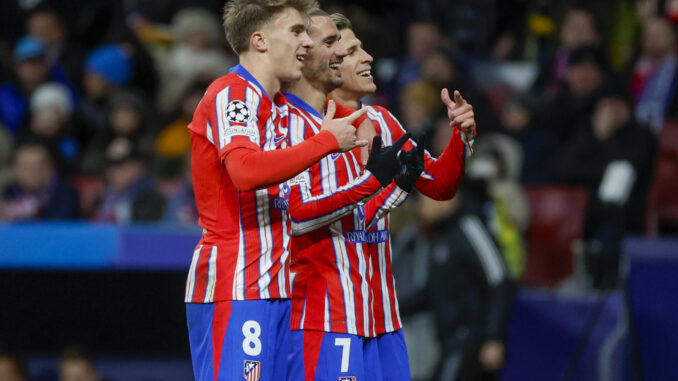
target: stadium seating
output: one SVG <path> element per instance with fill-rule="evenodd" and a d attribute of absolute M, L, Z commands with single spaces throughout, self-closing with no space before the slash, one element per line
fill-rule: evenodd
<path fill-rule="evenodd" d="M 659 151 L 659 156 L 655 172 L 655 177 L 650 196 L 650 205 L 648 211 L 647 231 L 649 235 L 655 236 L 664 232 L 674 232 L 678 231 L 678 183 L 675 179 L 676 174 L 678 174 L 678 121 L 667 121 L 664 127 L 660 132 L 658 137 Z"/>
<path fill-rule="evenodd" d="M 582 237 L 589 195 L 587 189 L 576 187 L 544 185 L 546 186 L 530 186 L 525 188 L 530 204 L 530 221 L 527 232 L 527 257 L 525 270 L 521 280 L 524 284 L 532 286 L 552 287 L 572 273 L 574 268 L 572 244 Z"/>

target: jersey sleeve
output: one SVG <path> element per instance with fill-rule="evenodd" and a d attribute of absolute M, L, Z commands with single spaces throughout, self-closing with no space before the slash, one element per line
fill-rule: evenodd
<path fill-rule="evenodd" d="M 376 225 L 377 222 L 392 210 L 401 205 L 408 198 L 408 192 L 398 187 L 394 181 L 383 189 L 372 198 L 364 204 L 364 225 L 366 230 Z"/>
<path fill-rule="evenodd" d="M 444 151 L 438 158 L 434 158 L 427 150 L 425 153 L 425 169 L 421 176 L 414 187 L 423 194 L 435 200 L 449 200 L 454 196 L 463 178 L 465 169 L 465 145 L 462 139 L 459 129 L 455 128 L 453 134 Z M 387 123 L 395 141 L 406 133 L 404 128 L 390 112 L 386 111 Z M 402 148 L 407 151 L 414 147 L 414 142 L 411 138 Z"/>
<path fill-rule="evenodd" d="M 311 187 L 315 180 L 317 184 L 319 180 L 311 178 L 312 170 L 308 170 L 288 182 L 290 189 L 289 207 L 292 235 L 295 236 L 302 235 L 331 223 L 351 213 L 353 209 L 359 206 L 361 201 L 371 196 L 381 188 L 381 184 L 369 171 L 365 171 L 360 177 L 330 193 L 313 196 L 311 192 Z"/>

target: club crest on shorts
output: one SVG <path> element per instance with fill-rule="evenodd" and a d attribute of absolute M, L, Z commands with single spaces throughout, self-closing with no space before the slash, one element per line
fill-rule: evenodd
<path fill-rule="evenodd" d="M 356 377 L 354 376 L 340 376 L 338 381 L 356 381 Z"/>
<path fill-rule="evenodd" d="M 228 120 L 234 123 L 245 123 L 251 119 L 252 113 L 246 103 L 240 100 L 233 100 L 227 105 L 226 110 L 226 116 Z"/>
<path fill-rule="evenodd" d="M 258 381 L 260 378 L 260 362 L 251 360 L 244 360 L 244 377 L 246 381 Z"/>

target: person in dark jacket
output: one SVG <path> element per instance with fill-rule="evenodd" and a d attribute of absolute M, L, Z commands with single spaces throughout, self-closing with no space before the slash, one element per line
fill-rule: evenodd
<path fill-rule="evenodd" d="M 401 311 L 405 315 L 427 308 L 433 311 L 442 355 L 435 373 L 435 380 L 495 380 L 504 364 L 506 355 L 506 342 L 505 333 L 513 297 L 513 283 L 499 250 L 486 226 L 483 210 L 489 201 L 483 180 L 467 179 L 453 200 L 441 202 L 422 197 L 419 201 L 419 210 L 425 236 L 428 242 L 429 252 L 428 280 L 422 292 L 401 301 Z"/>

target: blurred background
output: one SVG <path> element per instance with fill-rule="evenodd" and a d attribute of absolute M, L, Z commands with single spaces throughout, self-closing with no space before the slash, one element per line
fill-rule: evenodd
<path fill-rule="evenodd" d="M 475 154 L 467 161 L 467 176 L 454 200 L 443 203 L 415 195 L 393 215 L 393 264 L 414 380 L 677 380 L 678 317 L 678 144 L 677 47 L 678 0 L 421 0 L 321 1 L 324 10 L 346 14 L 373 60 L 372 71 L 379 90 L 365 102 L 387 106 L 414 135 L 426 133 L 428 149 L 437 157 L 451 134 L 439 96 L 440 88 L 457 89 L 473 105 L 479 128 Z M 190 179 L 188 122 L 207 85 L 238 62 L 223 38 L 220 17 L 223 0 L 2 0 L 0 10 L 0 381 L 192 380 L 183 298 L 185 275 L 200 232 Z"/>

